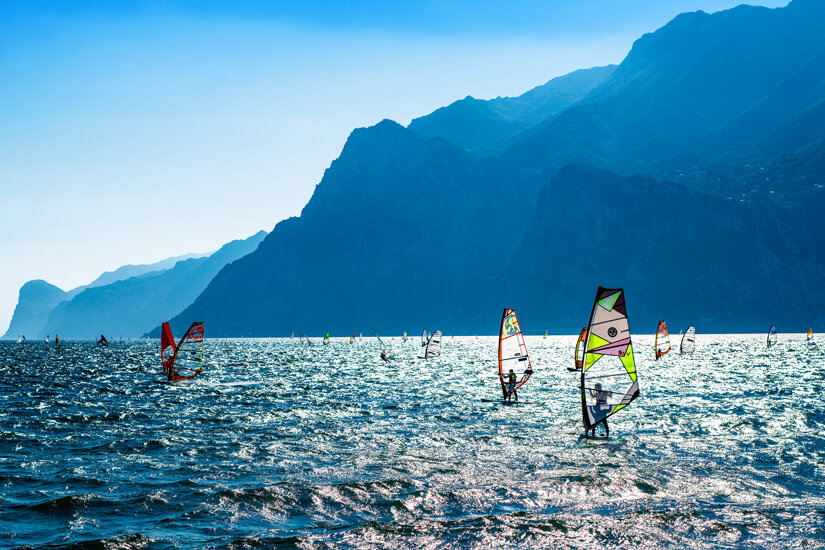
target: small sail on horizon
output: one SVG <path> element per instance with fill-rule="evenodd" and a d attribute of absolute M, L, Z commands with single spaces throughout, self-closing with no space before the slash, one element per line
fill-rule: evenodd
<path fill-rule="evenodd" d="M 600 286 L 597 291 L 592 310 L 585 343 L 585 357 L 581 375 L 581 392 L 582 410 L 585 432 L 625 407 L 639 396 L 639 387 L 633 352 L 623 289 L 608 289 Z"/>
<path fill-rule="evenodd" d="M 110 346 L 108 341 L 103 334 L 101 334 L 99 340 L 98 338 L 97 345 L 99 346 L 106 347 Z"/>
<path fill-rule="evenodd" d="M 176 344 L 168 322 L 164 322 L 162 326 L 161 343 L 161 358 L 163 367 L 167 374 L 167 381 L 172 382 L 192 379 L 201 374 L 203 367 L 203 344 L 204 322 L 193 322 L 178 343 Z"/>
<path fill-rule="evenodd" d="M 403 342 L 407 342 L 408 338 L 407 332 L 405 329 L 403 332 Z"/>
<path fill-rule="evenodd" d="M 657 360 L 672 350 L 666 324 L 664 320 L 661 320 L 658 325 L 655 340 L 655 356 Z"/>
<path fill-rule="evenodd" d="M 441 348 L 442 332 L 439 330 L 435 330 L 429 337 L 426 344 L 425 352 L 423 358 L 427 359 L 440 356 L 441 354 Z"/>
<path fill-rule="evenodd" d="M 329 332 L 326 332 L 323 338 L 323 345 L 328 345 L 330 340 L 330 337 Z"/>
<path fill-rule="evenodd" d="M 682 337 L 680 345 L 680 354 L 692 354 L 695 349 L 695 327 L 689 326 Z"/>
<path fill-rule="evenodd" d="M 533 373 L 532 364 L 526 346 L 523 334 L 514 309 L 504 308 L 500 329 L 498 362 L 501 386 L 504 399 L 509 400 L 517 392 L 529 379 Z M 526 367 L 521 373 L 521 378 L 517 379 L 516 368 Z"/>
<path fill-rule="evenodd" d="M 806 343 L 809 348 L 813 348 L 816 347 L 816 344 L 814 340 L 813 328 L 809 328 L 807 332 L 806 339 Z"/>
<path fill-rule="evenodd" d="M 349 343 L 350 345 L 354 343 L 355 337 L 355 333 L 356 332 L 352 331 L 349 341 Z"/>
<path fill-rule="evenodd" d="M 767 339 L 767 348 L 769 348 L 776 344 L 778 340 L 778 337 L 775 325 L 771 324 L 768 332 Z"/>

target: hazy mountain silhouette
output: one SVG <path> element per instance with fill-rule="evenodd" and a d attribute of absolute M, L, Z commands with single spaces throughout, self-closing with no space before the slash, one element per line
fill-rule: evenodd
<path fill-rule="evenodd" d="M 223 267 L 253 251 L 267 234 L 263 230 L 247 239 L 232 241 L 207 257 L 190 258 L 176 262 L 174 266 L 164 271 L 149 273 L 93 288 L 87 288 L 72 298 L 57 305 L 50 314 L 41 332 L 49 334 L 56 332 L 65 338 L 94 338 L 101 333 L 116 337 L 140 337 L 155 325 L 179 312 L 196 298 L 209 282 Z"/>
<path fill-rule="evenodd" d="M 130 264 L 122 266 L 113 271 L 107 271 L 102 274 L 90 284 L 76 289 L 76 293 L 84 289 L 107 285 L 115 282 L 139 276 L 158 271 L 164 271 L 174 267 L 177 262 L 189 259 L 208 256 L 212 253 L 192 253 L 168 258 L 152 264 L 148 264 L 134 265 Z"/>
<path fill-rule="evenodd" d="M 190 258 L 201 257 L 205 254 L 186 254 L 180 256 L 172 257 L 150 264 L 126 265 L 110 272 L 105 272 L 89 284 L 65 291 L 43 280 L 36 280 L 25 283 L 20 289 L 18 302 L 8 329 L 0 339 L 16 339 L 18 335 L 26 335 L 30 338 L 40 337 L 45 334 L 44 327 L 49 315 L 58 304 L 71 299 L 85 289 L 110 284 L 117 281 L 150 273 L 163 271 L 172 267 L 179 261 Z"/>
<path fill-rule="evenodd" d="M 57 305 L 68 297 L 68 293 L 57 287 L 43 280 L 33 280 L 27 282 L 20 288 L 18 301 L 8 330 L 1 339 L 16 339 L 21 335 L 31 338 L 38 338 L 49 314 Z"/>

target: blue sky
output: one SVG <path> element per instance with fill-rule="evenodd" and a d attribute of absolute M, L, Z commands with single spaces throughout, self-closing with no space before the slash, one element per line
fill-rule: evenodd
<path fill-rule="evenodd" d="M 0 7 L 0 253 L 0 334 L 7 328 L 22 283 L 40 277 L 66 290 L 89 282 L 102 272 L 129 263 L 146 263 L 182 253 L 212 251 L 225 242 L 271 228 L 282 218 L 298 215 L 331 161 L 338 155 L 350 131 L 389 118 L 403 123 L 467 95 L 482 98 L 517 94 L 577 68 L 620 62 L 636 38 L 661 26 L 681 11 L 718 11 L 741 2 L 720 0 L 607 0 L 503 2 L 486 0 L 473 2 L 210 1 L 196 2 L 1 2 Z M 785 0 L 753 2 L 771 7 L 785 5 Z"/>

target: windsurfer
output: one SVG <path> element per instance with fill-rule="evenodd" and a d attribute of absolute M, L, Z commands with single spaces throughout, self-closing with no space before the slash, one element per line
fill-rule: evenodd
<path fill-rule="evenodd" d="M 603 390 L 601 383 L 596 382 L 593 390 L 590 390 L 591 396 L 595 397 L 596 401 L 596 410 L 600 413 L 606 414 L 609 409 L 608 401 L 610 392 Z M 592 426 L 592 433 L 595 438 L 595 430 L 599 423 L 604 424 L 605 436 L 609 438 L 609 430 L 606 417 L 604 418 Z"/>
<path fill-rule="evenodd" d="M 513 369 L 510 369 L 507 378 L 507 383 L 506 387 L 507 391 L 507 401 L 510 402 L 513 396 L 517 402 L 518 400 L 516 389 L 516 376 Z"/>
<path fill-rule="evenodd" d="M 107 340 L 103 334 L 101 334 L 100 338 L 97 343 L 100 346 L 107 346 L 109 345 Z"/>
<path fill-rule="evenodd" d="M 388 354 L 385 350 L 382 350 L 381 355 L 380 354 L 381 359 L 387 363 L 391 362 Z"/>

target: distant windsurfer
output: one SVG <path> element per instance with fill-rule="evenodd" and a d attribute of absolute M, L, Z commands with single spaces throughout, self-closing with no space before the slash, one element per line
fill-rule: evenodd
<path fill-rule="evenodd" d="M 109 345 L 108 341 L 102 333 L 97 343 L 97 345 L 102 346 L 107 346 Z"/>
<path fill-rule="evenodd" d="M 381 359 L 387 363 L 391 362 L 390 361 L 390 359 L 389 355 L 386 350 L 382 350 L 381 354 L 380 355 Z"/>
<path fill-rule="evenodd" d="M 609 409 L 608 401 L 610 392 L 603 390 L 601 383 L 596 382 L 594 386 L 594 389 L 590 391 L 591 396 L 596 398 L 596 410 L 602 413 L 606 414 Z M 607 422 L 606 416 L 594 424 L 591 428 L 593 437 L 595 437 L 595 432 L 596 428 L 600 423 L 604 425 L 605 436 L 609 438 L 609 428 Z"/>
<path fill-rule="evenodd" d="M 515 401 L 518 401 L 518 398 L 516 390 L 516 376 L 513 369 L 510 369 L 507 376 L 506 385 L 507 396 L 506 401 L 510 402 L 512 397 L 515 397 Z"/>

